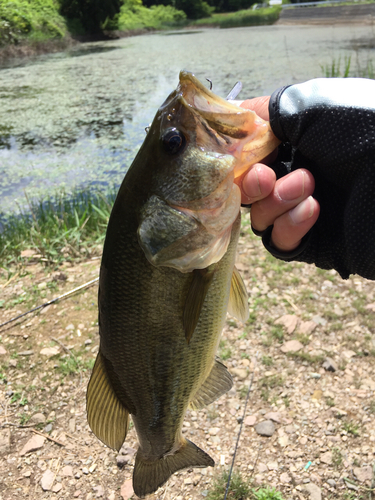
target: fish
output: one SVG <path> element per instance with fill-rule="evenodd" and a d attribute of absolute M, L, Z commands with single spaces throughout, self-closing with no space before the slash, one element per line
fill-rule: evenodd
<path fill-rule="evenodd" d="M 133 488 L 137 496 L 142 498 L 156 491 L 175 472 L 188 467 L 214 466 L 214 460 L 204 451 L 182 435 L 182 425 L 187 408 L 199 409 L 211 403 L 230 389 L 233 383 L 230 373 L 216 355 L 227 311 L 244 322 L 248 319 L 248 299 L 245 285 L 235 266 L 235 258 L 240 229 L 240 191 L 234 179 L 275 149 L 278 143 L 269 126 L 253 112 L 239 107 L 214 94 L 190 72 L 182 71 L 176 88 L 159 108 L 142 145 L 127 173 L 120 188 L 109 219 L 101 262 L 98 298 L 100 345 L 87 390 L 87 418 L 93 433 L 110 448 L 119 450 L 126 438 L 131 416 L 139 443 L 133 473 Z"/>

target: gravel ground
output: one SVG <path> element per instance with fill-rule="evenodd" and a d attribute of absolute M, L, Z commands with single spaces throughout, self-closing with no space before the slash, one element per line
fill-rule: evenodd
<path fill-rule="evenodd" d="M 165 486 L 148 498 L 164 500 L 203 500 L 209 493 L 213 479 L 230 466 L 239 429 L 250 379 L 254 377 L 236 459 L 236 468 L 254 488 L 263 485 L 275 487 L 285 499 L 374 499 L 375 439 L 375 300 L 373 283 L 355 276 L 344 282 L 336 273 L 297 263 L 284 263 L 269 256 L 251 232 L 248 223 L 244 223 L 238 251 L 238 266 L 249 291 L 250 319 L 245 326 L 228 316 L 219 352 L 234 378 L 234 386 L 230 392 L 201 412 L 188 411 L 183 429 L 185 435 L 215 458 L 216 468 L 187 470 L 174 475 Z M 85 393 L 90 372 L 98 347 L 96 285 L 88 289 L 0 330 L 0 500 L 33 499 L 127 499 L 132 497 L 131 480 L 137 442 L 134 429 L 130 430 L 125 444 L 119 455 L 101 444 L 88 428 L 85 412 Z M 25 254 L 25 266 L 12 276 L 0 270 L 0 323 L 96 277 L 99 269 L 99 259 L 64 264 L 57 269 L 43 268 L 31 251 Z"/>

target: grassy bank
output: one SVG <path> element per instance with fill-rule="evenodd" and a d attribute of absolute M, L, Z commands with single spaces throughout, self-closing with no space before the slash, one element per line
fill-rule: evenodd
<path fill-rule="evenodd" d="M 77 191 L 70 195 L 62 193 L 43 200 L 35 201 L 27 200 L 28 209 L 23 211 L 18 215 L 0 215 L 0 267 L 8 271 L 13 271 L 21 264 L 30 259 L 43 261 L 48 265 L 54 265 L 63 261 L 67 261 L 100 253 L 110 212 L 116 195 L 117 190 L 113 189 L 106 195 L 87 190 Z"/>
<path fill-rule="evenodd" d="M 241 10 L 233 13 L 217 14 L 213 14 L 212 17 L 200 19 L 191 24 L 191 26 L 201 26 L 225 28 L 239 27 L 246 26 L 267 25 L 275 23 L 278 20 L 281 9 L 280 5 L 272 7 L 253 10 L 251 9 Z"/>
<path fill-rule="evenodd" d="M 55 0 L 34 0 L 30 2 L 26 0 L 1 0 L 0 5 L 0 60 L 20 56 L 27 56 L 47 52 L 62 50 L 74 44 L 74 40 L 83 41 L 90 41 L 94 39 L 98 39 L 87 34 L 79 19 L 66 18 L 59 13 L 59 2 Z M 177 29 L 186 26 L 202 26 L 226 28 L 242 26 L 249 26 L 275 23 L 279 17 L 280 6 L 255 10 L 241 10 L 237 12 L 224 14 L 215 14 L 207 18 L 189 22 L 185 13 L 170 6 L 159 5 L 147 8 L 137 3 L 125 2 L 121 7 L 120 12 L 111 19 L 107 19 L 102 26 L 103 32 L 106 36 L 125 36 L 142 33 L 149 30 Z"/>
<path fill-rule="evenodd" d="M 27 41 L 32 42 L 40 42 L 52 39 L 62 39 L 68 34 L 68 30 L 66 20 L 58 13 L 58 4 L 53 0 L 33 0 L 32 3 L 25 0 L 20 0 L 4 1 L 0 2 L 0 45 L 17 44 Z"/>

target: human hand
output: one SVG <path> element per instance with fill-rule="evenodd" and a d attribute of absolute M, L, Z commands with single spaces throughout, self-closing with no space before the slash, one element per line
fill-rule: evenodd
<path fill-rule="evenodd" d="M 241 200 L 243 204 L 252 204 L 250 217 L 253 228 L 258 231 L 263 231 L 270 225 L 274 226 L 271 237 L 272 245 L 283 252 L 291 251 L 298 247 L 303 237 L 312 227 L 318 219 L 320 209 L 319 204 L 312 196 L 315 186 L 314 178 L 308 170 L 301 168 L 277 180 L 275 173 L 267 164 L 272 163 L 276 158 L 277 152 L 275 151 L 260 163 L 256 164 L 246 173 L 236 180 L 241 190 Z M 268 121 L 269 117 L 268 109 L 269 95 L 244 101 L 239 105 L 246 109 L 252 109 L 262 118 Z"/>

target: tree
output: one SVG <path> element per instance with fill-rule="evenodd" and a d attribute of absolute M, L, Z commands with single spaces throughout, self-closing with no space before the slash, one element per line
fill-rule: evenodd
<path fill-rule="evenodd" d="M 122 1 L 120 0 L 59 0 L 60 4 L 60 14 L 71 19 L 79 19 L 82 25 L 88 33 L 93 34 L 101 33 L 103 24 L 108 18 L 112 18 L 119 13 Z"/>
<path fill-rule="evenodd" d="M 216 12 L 231 12 L 250 8 L 257 0 L 207 0 L 208 4 L 212 7 L 214 7 Z"/>
<path fill-rule="evenodd" d="M 176 9 L 184 11 L 189 19 L 196 19 L 210 16 L 214 9 L 204 0 L 143 0 L 144 6 L 149 7 L 153 5 L 170 5 Z"/>

